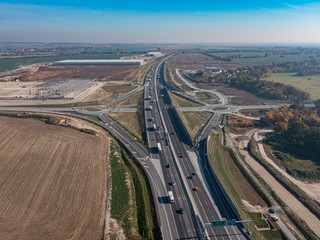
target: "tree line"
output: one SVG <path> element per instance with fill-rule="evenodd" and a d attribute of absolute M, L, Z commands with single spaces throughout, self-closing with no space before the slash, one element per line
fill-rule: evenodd
<path fill-rule="evenodd" d="M 225 70 L 218 74 L 209 77 L 205 77 L 203 73 L 199 73 L 190 74 L 190 77 L 199 81 L 203 81 L 221 83 L 227 84 L 238 89 L 244 90 L 252 93 L 257 96 L 268 99 L 273 99 L 291 101 L 302 101 L 310 99 L 309 93 L 307 93 L 294 87 L 280 83 L 265 80 L 262 78 L 269 76 L 272 72 L 275 67 L 279 72 L 281 68 L 274 66 L 248 66 L 235 69 Z"/>
<path fill-rule="evenodd" d="M 313 108 L 306 108 L 302 105 L 293 105 L 289 107 L 286 106 L 279 109 L 272 110 L 266 113 L 262 120 L 273 124 L 274 126 L 275 133 L 279 134 L 291 148 L 300 151 L 312 159 L 319 159 L 320 149 L 320 99 L 315 102 L 317 107 Z"/>

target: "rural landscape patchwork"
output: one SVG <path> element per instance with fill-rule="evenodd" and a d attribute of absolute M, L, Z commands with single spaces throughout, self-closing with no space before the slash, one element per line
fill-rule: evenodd
<path fill-rule="evenodd" d="M 143 1 L 118 3 L 75 1 L 67 3 L 60 1 L 9 1 L 0 3 L 0 240 L 119 240 L 232 239 L 283 240 L 320 239 L 320 36 L 318 28 L 320 21 L 320 4 L 313 2 L 294 1 L 265 3 L 204 1 L 198 4 L 188 1 L 174 3 L 164 0 L 163 5 Z"/>

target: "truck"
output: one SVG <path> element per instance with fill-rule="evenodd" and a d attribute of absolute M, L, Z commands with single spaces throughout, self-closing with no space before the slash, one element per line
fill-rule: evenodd
<path fill-rule="evenodd" d="M 170 203 L 174 203 L 175 202 L 174 199 L 173 192 L 172 191 L 168 191 L 168 196 L 170 200 Z"/>
<path fill-rule="evenodd" d="M 153 124 L 153 127 L 156 132 L 157 129 L 156 124 Z"/>
<path fill-rule="evenodd" d="M 157 143 L 157 147 L 159 152 L 161 152 L 162 151 L 161 144 L 159 143 Z"/>

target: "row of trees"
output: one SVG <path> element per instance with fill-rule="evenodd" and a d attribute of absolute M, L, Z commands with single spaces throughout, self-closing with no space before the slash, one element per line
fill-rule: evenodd
<path fill-rule="evenodd" d="M 262 78 L 267 76 L 272 73 L 272 69 L 267 66 L 255 66 L 253 67 L 244 67 L 238 68 L 234 70 L 226 70 L 221 73 L 211 77 L 209 80 L 216 82 L 224 83 L 236 88 L 248 91 L 260 97 L 268 99 L 273 99 L 293 101 L 301 101 L 308 100 L 311 96 L 307 93 L 294 87 L 280 83 L 264 80 Z"/>
<path fill-rule="evenodd" d="M 274 124 L 274 128 L 276 133 L 280 134 L 285 140 L 289 144 L 293 147 L 297 147 L 307 153 L 312 158 L 319 158 L 320 148 L 320 100 L 316 100 L 316 108 L 306 108 L 300 105 L 300 106 L 283 107 L 279 109 L 270 111 L 266 113 L 262 120 L 267 121 Z"/>
<path fill-rule="evenodd" d="M 309 75 L 320 74 L 320 65 L 319 61 L 315 59 L 308 60 L 299 62 L 288 62 L 276 64 L 259 66 L 248 66 L 230 70 L 225 70 L 220 73 L 215 75 L 207 76 L 201 72 L 190 74 L 190 78 L 201 81 L 224 83 L 236 88 L 248 91 L 260 97 L 271 99 L 294 101 L 302 101 L 310 99 L 310 94 L 291 86 L 262 79 L 268 77 L 271 73 L 294 72 L 299 76 L 304 76 Z M 231 59 L 225 59 L 222 57 L 205 54 L 219 60 L 229 61 Z"/>

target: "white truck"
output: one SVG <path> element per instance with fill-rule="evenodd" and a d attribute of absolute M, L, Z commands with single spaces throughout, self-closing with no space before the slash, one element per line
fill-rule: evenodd
<path fill-rule="evenodd" d="M 157 143 L 157 147 L 159 152 L 163 151 L 162 150 L 161 144 L 159 143 Z"/>
<path fill-rule="evenodd" d="M 175 202 L 174 199 L 173 192 L 172 191 L 168 191 L 168 195 L 170 200 L 170 203 L 174 203 Z"/>

